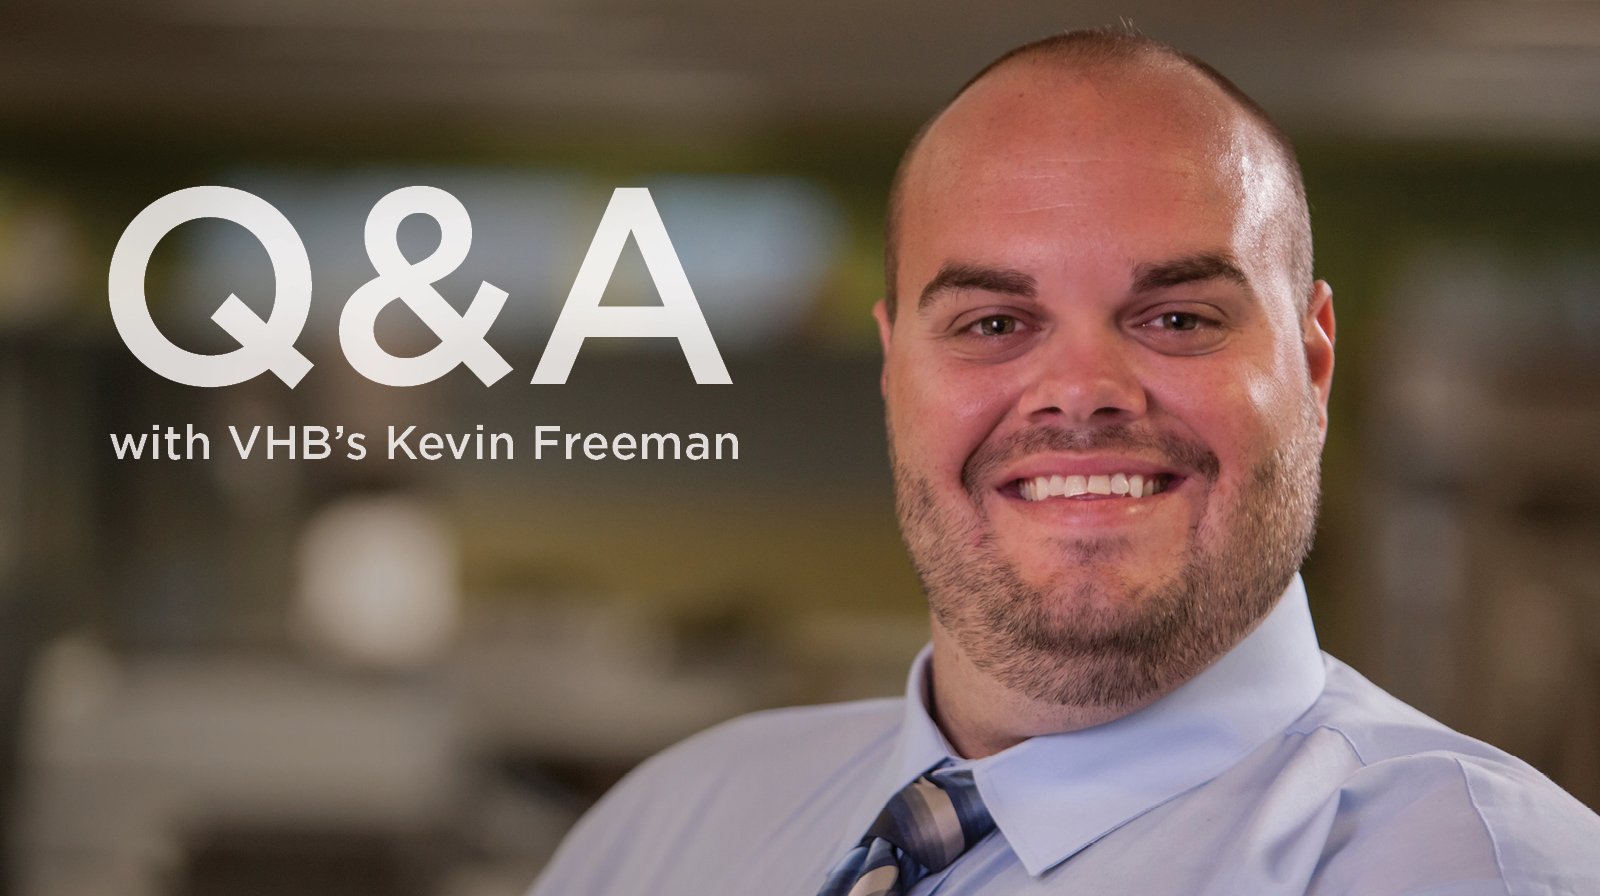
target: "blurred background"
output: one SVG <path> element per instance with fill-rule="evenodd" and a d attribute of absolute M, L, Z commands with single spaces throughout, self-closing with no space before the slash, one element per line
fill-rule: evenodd
<path fill-rule="evenodd" d="M 895 526 L 883 447 L 871 302 L 879 295 L 882 200 L 896 157 L 914 128 L 976 69 L 1010 46 L 1064 27 L 1132 22 L 1211 61 L 1259 99 L 1299 142 L 1313 207 L 1320 273 L 1336 285 L 1341 341 L 1322 531 L 1307 577 L 1324 646 L 1430 714 L 1525 757 L 1593 807 L 1600 805 L 1600 104 L 1600 3 L 1584 0 L 1185 4 L 1177 2 L 960 4 L 599 0 L 11 0 L 0 8 L 0 883 L 4 894 L 513 896 L 525 889 L 576 814 L 642 757 L 708 724 L 759 707 L 897 693 L 927 623 Z M 293 391 L 269 375 L 222 390 L 175 386 L 135 361 L 111 327 L 105 284 L 112 246 L 133 215 L 167 192 L 203 183 L 240 187 L 274 203 L 305 241 L 314 274 L 313 313 L 298 347 L 318 365 Z M 516 369 L 488 389 L 463 369 L 411 390 L 376 386 L 351 371 L 336 341 L 338 309 L 373 274 L 361 241 L 366 212 L 387 192 L 414 183 L 449 189 L 473 217 L 471 256 L 437 287 L 459 312 L 482 280 L 512 294 L 488 339 Z M 673 340 L 591 340 L 564 387 L 527 385 L 612 188 L 649 186 L 733 376 L 733 386 L 697 387 Z M 160 245 L 148 271 L 152 311 L 168 336 L 196 352 L 233 348 L 208 317 L 230 291 L 263 313 L 275 288 L 264 249 L 239 227 L 211 219 L 182 226 Z M 536 425 L 576 432 L 735 432 L 736 462 L 533 460 Z M 369 433 L 366 460 L 238 460 L 227 425 L 338 426 Z M 382 461 L 387 425 L 442 432 L 509 431 L 520 448 L 514 461 Z M 212 436 L 210 461 L 116 461 L 107 434 L 190 424 Z M 648 272 L 630 243 L 606 302 L 655 303 Z M 379 316 L 380 339 L 395 352 L 432 344 L 402 304 Z M 438 229 L 415 217 L 400 232 L 413 258 L 431 251 Z"/>

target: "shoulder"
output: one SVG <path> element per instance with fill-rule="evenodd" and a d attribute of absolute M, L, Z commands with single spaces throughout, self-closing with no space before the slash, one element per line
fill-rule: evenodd
<path fill-rule="evenodd" d="M 889 744 L 898 731 L 902 717 L 903 699 L 896 698 L 767 710 L 738 717 L 696 734 L 645 761 L 617 786 L 626 793 L 689 786 L 704 794 L 707 786 L 738 787 L 744 777 L 770 778 L 777 767 L 787 777 L 805 779 L 825 775 Z"/>
<path fill-rule="evenodd" d="M 1337 659 L 1326 657 L 1327 676 L 1324 692 L 1315 705 L 1290 730 L 1306 732 L 1319 728 L 1337 732 L 1347 743 L 1361 766 L 1372 766 L 1389 760 L 1430 753 L 1456 754 L 1531 770 L 1524 762 L 1488 744 L 1449 728 L 1386 692 Z"/>
<path fill-rule="evenodd" d="M 1389 695 L 1338 661 L 1330 659 L 1326 694 L 1290 732 L 1344 754 L 1338 785 L 1326 806 L 1330 827 L 1321 878 L 1324 892 L 1377 893 L 1421 892 L 1448 883 L 1440 892 L 1547 893 L 1600 892 L 1600 818 L 1528 764 L 1492 746 L 1451 729 Z"/>
<path fill-rule="evenodd" d="M 738 717 L 696 734 L 645 761 L 619 783 L 612 793 L 638 802 L 660 792 L 671 798 L 680 792 L 711 793 L 724 789 L 741 790 L 745 778 L 769 779 L 778 768 L 789 779 L 809 779 L 824 775 L 888 744 L 898 731 L 904 700 L 896 698 L 769 710 Z"/>
<path fill-rule="evenodd" d="M 753 757 L 753 750 L 771 758 L 771 751 L 811 754 L 818 753 L 851 752 L 897 731 L 903 714 L 904 698 L 886 698 L 821 705 L 781 708 L 752 713 L 732 719 L 697 734 L 664 751 L 650 762 L 699 764 L 709 760 L 721 762 Z"/>
<path fill-rule="evenodd" d="M 870 768 L 891 748 L 903 718 L 903 699 L 886 699 L 758 712 L 733 719 L 686 739 L 640 764 L 599 801 L 568 834 L 534 893 L 629 891 L 632 885 L 611 887 L 605 881 L 643 879 L 663 868 L 681 867 L 683 857 L 710 856 L 731 840 L 762 837 L 763 826 L 774 823 L 774 808 L 801 805 L 825 787 L 837 787 Z"/>

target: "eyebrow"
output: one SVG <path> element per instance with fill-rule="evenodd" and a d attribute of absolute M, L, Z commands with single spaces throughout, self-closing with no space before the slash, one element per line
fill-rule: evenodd
<path fill-rule="evenodd" d="M 970 289 L 1031 299 L 1037 296 L 1037 282 L 1033 276 L 1015 269 L 993 268 L 969 263 L 947 262 L 921 292 L 917 304 L 919 313 L 952 293 Z M 1249 280 L 1233 256 L 1226 252 L 1202 252 L 1166 261 L 1141 263 L 1134 268 L 1133 293 L 1148 292 L 1185 284 L 1221 279 L 1249 287 Z"/>
<path fill-rule="evenodd" d="M 921 291 L 917 305 L 919 312 L 924 310 L 941 299 L 953 293 L 968 289 L 1031 298 L 1035 297 L 1037 292 L 1036 280 L 1030 275 L 1017 270 L 986 267 L 972 264 L 951 262 L 945 264 L 938 273 Z"/>
<path fill-rule="evenodd" d="M 1167 261 L 1141 264 L 1135 267 L 1133 289 L 1135 293 L 1152 291 L 1184 284 L 1222 279 L 1247 287 L 1251 284 L 1234 257 L 1227 252 L 1203 252 Z"/>

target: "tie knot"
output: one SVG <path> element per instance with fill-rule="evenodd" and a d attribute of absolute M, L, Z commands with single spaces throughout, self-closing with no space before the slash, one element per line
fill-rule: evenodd
<path fill-rule="evenodd" d="M 971 770 L 936 769 L 921 776 L 892 797 L 870 830 L 868 836 L 881 838 L 897 846 L 931 873 L 945 868 L 994 829 L 995 824 L 980 798 Z"/>

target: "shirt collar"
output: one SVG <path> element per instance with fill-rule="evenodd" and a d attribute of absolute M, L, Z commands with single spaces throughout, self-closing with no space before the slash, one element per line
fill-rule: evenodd
<path fill-rule="evenodd" d="M 1296 575 L 1275 607 L 1255 630 L 1210 667 L 1149 707 L 1106 724 L 1067 733 L 1034 737 L 1002 752 L 976 761 L 954 760 L 972 768 L 982 798 L 1008 842 L 1031 876 L 1043 873 L 1108 832 L 1164 802 L 1217 776 L 1286 728 L 1312 705 L 1323 689 L 1325 673 L 1301 579 Z M 853 819 L 849 830 L 864 830 L 888 798 L 929 768 L 956 755 L 927 712 L 926 670 L 931 650 L 925 647 L 913 664 L 908 680 L 904 719 L 891 756 L 860 819 Z"/>

